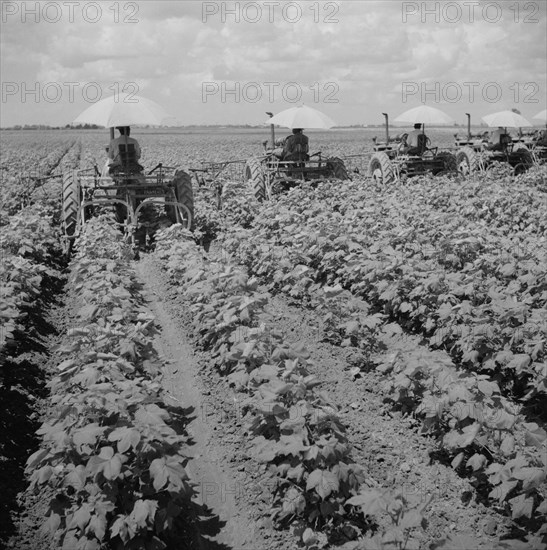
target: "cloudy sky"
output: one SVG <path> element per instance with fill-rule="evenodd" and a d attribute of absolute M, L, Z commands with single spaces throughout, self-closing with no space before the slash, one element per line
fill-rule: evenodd
<path fill-rule="evenodd" d="M 547 25 L 545 1 L 416 1 L 380 0 L 217 2 L 177 0 L 163 1 L 80 1 L 16 2 L 1 0 L 2 11 L 1 46 L 1 125 L 40 123 L 62 125 L 69 123 L 96 99 L 124 91 L 141 95 L 157 101 L 182 124 L 258 124 L 264 121 L 266 111 L 276 112 L 301 103 L 323 110 L 341 125 L 380 123 L 384 111 L 393 118 L 405 110 L 423 103 L 441 108 L 459 122 L 465 122 L 465 112 L 470 112 L 476 122 L 486 114 L 515 107 L 529 119 L 546 107 L 546 75 Z"/>

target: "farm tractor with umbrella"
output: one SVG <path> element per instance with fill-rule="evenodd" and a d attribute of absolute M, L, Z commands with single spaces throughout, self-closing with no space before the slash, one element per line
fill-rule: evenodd
<path fill-rule="evenodd" d="M 283 158 L 283 141 L 275 139 L 275 125 L 291 128 L 312 129 L 328 129 L 334 126 L 335 122 L 326 115 L 315 109 L 303 105 L 282 111 L 275 116 L 271 113 L 267 113 L 271 118 L 264 123 L 270 125 L 272 146 L 268 147 L 268 140 L 263 142 L 264 154 L 247 160 L 245 167 L 245 179 L 252 188 L 257 199 L 261 201 L 270 199 L 277 194 L 299 185 L 304 181 L 316 182 L 327 179 L 350 180 L 349 176 L 343 160 L 337 157 L 322 158 L 321 152 L 310 154 L 303 152 L 291 155 L 290 158 Z"/>
<path fill-rule="evenodd" d="M 519 114 L 512 111 L 501 111 L 481 118 L 490 127 L 501 128 L 497 143 L 490 143 L 481 136 L 472 137 L 471 128 L 471 116 L 467 112 L 467 139 L 456 139 L 455 143 L 458 148 L 456 155 L 456 159 L 458 170 L 462 175 L 468 175 L 478 171 L 487 172 L 494 169 L 496 165 L 501 164 L 509 165 L 514 175 L 523 173 L 539 161 L 524 142 L 519 139 L 513 139 L 507 132 L 507 127 L 519 128 L 531 126 L 529 122 Z"/>
<path fill-rule="evenodd" d="M 431 143 L 425 132 L 425 123 L 449 123 L 453 120 L 440 110 L 426 106 L 421 106 L 407 111 L 396 118 L 394 122 L 421 123 L 423 132 L 418 137 L 418 146 L 411 151 L 405 152 L 406 133 L 396 139 L 392 139 L 389 134 L 389 117 L 387 113 L 382 113 L 384 117 L 386 138 L 384 143 L 378 141 L 374 138 L 373 154 L 369 163 L 368 174 L 377 182 L 385 184 L 394 181 L 427 174 L 438 175 L 448 175 L 457 173 L 456 157 L 449 151 L 439 151 L 439 147 L 430 147 Z"/>
<path fill-rule="evenodd" d="M 143 244 L 148 244 L 152 236 L 150 230 L 155 224 L 149 216 L 163 216 L 169 223 L 180 223 L 191 230 L 194 214 L 192 180 L 189 174 L 173 167 L 166 167 L 161 162 L 146 173 L 143 167 L 138 164 L 134 149 L 125 138 L 119 146 L 120 162 L 115 170 L 103 169 L 102 173 L 97 166 L 89 169 L 71 171 L 63 175 L 62 206 L 62 219 L 65 241 L 65 253 L 69 254 L 75 239 L 81 232 L 87 220 L 104 207 L 114 210 L 117 222 L 124 233 L 126 241 L 131 245 L 136 255 Z M 96 124 L 110 128 L 110 141 L 114 139 L 114 127 L 125 127 L 135 124 L 159 124 L 168 117 L 159 105 L 145 98 L 132 96 L 133 103 L 124 103 L 121 95 L 116 102 L 113 97 L 98 102 L 84 111 L 74 122 Z M 151 214 L 149 206 L 155 207 Z"/>

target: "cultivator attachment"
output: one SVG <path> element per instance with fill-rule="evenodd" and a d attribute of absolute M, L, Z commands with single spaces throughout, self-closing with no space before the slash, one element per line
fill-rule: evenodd
<path fill-rule="evenodd" d="M 265 155 L 249 159 L 246 164 L 245 171 L 245 179 L 252 188 L 255 196 L 259 200 L 269 200 L 275 195 L 301 184 L 304 181 L 317 181 L 328 179 L 349 180 L 350 178 L 343 160 L 336 157 L 322 159 L 320 152 L 311 155 L 308 160 L 296 161 L 281 160 L 269 152 Z"/>
<path fill-rule="evenodd" d="M 111 176 L 101 176 L 97 168 L 66 173 L 63 182 L 63 224 L 65 240 L 65 252 L 69 254 L 73 242 L 80 233 L 87 220 L 104 207 L 111 207 L 128 243 L 137 251 L 140 230 L 145 229 L 145 243 L 149 241 L 149 226 L 154 225 L 150 220 L 145 221 L 144 213 L 149 205 L 156 207 L 155 214 L 163 215 L 169 223 L 181 223 L 188 229 L 192 228 L 194 210 L 191 177 L 186 173 L 177 169 L 171 181 L 166 181 L 166 171 L 175 171 L 160 164 L 146 175 L 139 173 L 127 173 L 119 172 Z"/>
<path fill-rule="evenodd" d="M 510 134 L 504 133 L 499 135 L 499 142 L 493 144 L 489 139 L 488 132 L 472 135 L 471 130 L 471 115 L 466 113 L 468 120 L 468 129 L 466 138 L 461 139 L 455 134 L 455 144 L 458 148 L 456 155 L 458 171 L 465 176 L 475 172 L 496 173 L 498 165 L 507 165 L 514 175 L 518 175 L 526 171 L 534 165 L 538 166 L 547 161 L 547 146 L 539 139 L 535 139 L 536 133 L 526 136 L 519 134 L 519 138 L 512 138 Z"/>
<path fill-rule="evenodd" d="M 457 174 L 457 166 L 456 157 L 448 151 L 437 152 L 437 150 L 427 152 L 422 155 L 415 155 L 401 154 L 396 149 L 385 149 L 381 150 L 376 150 L 370 159 L 368 173 L 378 183 L 386 183 L 407 178 L 424 175 L 429 173 L 435 176 Z"/>
<path fill-rule="evenodd" d="M 367 174 L 370 155 L 369 153 L 362 153 L 358 154 L 346 155 L 342 155 L 338 158 L 344 162 L 346 169 L 349 174 L 359 174 L 364 176 Z"/>
<path fill-rule="evenodd" d="M 192 174 L 198 187 L 209 187 L 214 186 L 223 181 L 242 181 L 245 170 L 245 160 L 232 160 L 220 162 L 202 162 L 198 168 L 190 168 L 189 170 Z"/>
<path fill-rule="evenodd" d="M 496 165 L 503 164 L 509 166 L 515 176 L 527 171 L 531 166 L 541 164 L 541 157 L 534 153 L 521 143 L 511 144 L 502 151 L 483 150 L 482 146 L 482 142 L 479 143 L 469 143 L 459 149 L 456 156 L 458 171 L 463 175 L 468 175 L 474 172 L 488 172 L 492 169 L 495 170 Z"/>
<path fill-rule="evenodd" d="M 31 202 L 31 198 L 34 192 L 41 187 L 47 182 L 56 179 L 61 179 L 63 174 L 44 174 L 40 172 L 29 172 L 19 177 L 18 183 L 19 188 L 23 190 L 20 194 L 23 206 L 29 202 Z"/>

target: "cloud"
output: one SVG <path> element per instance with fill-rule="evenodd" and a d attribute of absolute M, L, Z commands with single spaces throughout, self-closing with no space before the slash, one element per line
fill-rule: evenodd
<path fill-rule="evenodd" d="M 331 2 L 151 2 L 101 3 L 101 19 L 93 24 L 77 8 L 71 22 L 66 12 L 58 23 L 22 19 L 22 13 L 7 17 L 2 26 L 2 81 L 30 87 L 37 82 L 78 83 L 81 90 L 89 82 L 96 82 L 107 95 L 113 87 L 136 83 L 141 94 L 166 103 L 166 107 L 182 119 L 211 124 L 213 119 L 224 123 L 251 122 L 265 111 L 289 106 L 280 91 L 291 81 L 302 87 L 302 100 L 336 111 L 340 122 L 355 122 L 356 112 L 364 123 L 383 111 L 395 111 L 421 103 L 424 94 L 417 93 L 402 101 L 402 84 L 413 81 L 421 91 L 456 83 L 464 90 L 464 82 L 478 82 L 477 95 L 472 105 L 465 93 L 457 104 L 448 102 L 442 93 L 425 95 L 428 102 L 441 103 L 452 116 L 461 118 L 466 109 L 473 109 L 477 116 L 497 106 L 483 99 L 481 91 L 488 83 L 496 83 L 504 90 L 498 104 L 517 106 L 531 117 L 545 102 L 546 3 L 496 3 L 502 8 L 499 21 L 494 22 L 493 2 L 473 2 L 473 21 L 464 9 L 456 22 L 456 3 L 360 0 Z M 23 103 L 20 94 L 12 94 L 1 103 L 3 124 L 34 122 L 67 123 L 56 119 L 61 112 L 69 121 L 85 106 L 86 99 L 78 95 L 61 110 L 42 100 L 35 104 Z M 237 83 L 241 89 L 253 82 L 264 92 L 258 105 L 228 96 L 222 98 L 221 87 L 234 90 Z M 208 82 L 219 85 L 219 93 L 204 102 L 203 89 Z M 335 88 L 337 104 L 323 102 Z M 268 83 L 278 83 L 273 99 L 268 92 Z M 439 14 L 423 12 L 424 4 L 437 9 Z M 539 104 L 524 102 L 526 97 L 539 100 Z M 537 87 L 524 89 L 527 83 Z"/>

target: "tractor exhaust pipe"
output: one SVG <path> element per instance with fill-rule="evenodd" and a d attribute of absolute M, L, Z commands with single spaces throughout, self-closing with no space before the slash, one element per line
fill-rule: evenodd
<path fill-rule="evenodd" d="M 471 116 L 469 113 L 465 113 L 467 117 L 467 138 L 469 142 L 471 139 Z"/>
<path fill-rule="evenodd" d="M 276 148 L 275 147 L 275 132 L 274 125 L 272 124 L 270 125 L 271 135 L 272 149 Z M 271 119 L 273 117 L 273 113 L 269 112 L 266 112 L 267 116 L 268 114 Z"/>
<path fill-rule="evenodd" d="M 389 118 L 387 113 L 382 113 L 385 119 L 385 125 L 386 141 L 386 145 L 390 144 L 389 143 Z"/>

